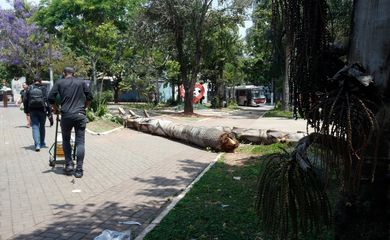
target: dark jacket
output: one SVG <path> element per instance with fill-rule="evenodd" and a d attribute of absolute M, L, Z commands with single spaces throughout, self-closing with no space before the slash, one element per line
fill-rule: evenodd
<path fill-rule="evenodd" d="M 57 95 L 59 95 L 61 100 L 61 115 L 64 117 L 81 114 L 86 115 L 86 111 L 85 109 L 87 101 L 91 101 L 93 98 L 90 89 L 84 81 L 80 79 L 73 77 L 61 79 L 55 83 L 49 94 L 48 100 L 50 104 L 55 104 Z"/>
<path fill-rule="evenodd" d="M 50 114 L 50 109 L 48 101 L 48 95 L 46 87 L 44 85 L 37 83 L 33 83 L 35 84 L 30 85 L 23 97 L 24 112 L 26 113 L 30 113 L 32 111 L 43 111 L 47 113 L 48 114 Z M 38 88 L 42 90 L 45 106 L 41 108 L 30 108 L 29 104 L 30 98 L 30 91 L 34 88 Z"/>

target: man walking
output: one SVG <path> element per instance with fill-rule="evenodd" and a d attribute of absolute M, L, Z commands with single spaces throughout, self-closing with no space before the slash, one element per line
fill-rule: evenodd
<path fill-rule="evenodd" d="M 8 84 L 6 80 L 3 80 L 2 83 L 1 91 L 2 91 L 3 100 L 3 104 L 4 108 L 7 108 L 8 106 L 8 97 L 7 93 L 10 89 L 11 90 L 8 86 Z"/>
<path fill-rule="evenodd" d="M 85 154 L 85 139 L 86 117 L 86 107 L 88 107 L 92 99 L 92 95 L 89 88 L 83 80 L 74 77 L 74 68 L 66 67 L 63 74 L 63 78 L 55 83 L 49 95 L 49 102 L 52 106 L 55 113 L 58 113 L 59 106 L 56 103 L 56 96 L 59 95 L 61 100 L 61 127 L 63 142 L 63 148 L 66 162 L 65 173 L 69 175 L 73 173 L 74 168 L 72 160 L 71 145 L 70 141 L 71 139 L 71 132 L 74 127 L 75 131 L 75 142 L 77 161 L 77 165 L 73 175 L 77 178 L 81 178 L 83 175 L 83 162 Z"/>
<path fill-rule="evenodd" d="M 42 147 L 46 147 L 45 138 L 45 130 L 46 114 L 50 109 L 47 100 L 47 91 L 46 86 L 42 85 L 41 80 L 39 76 L 34 76 L 34 83 L 29 87 L 25 96 L 23 99 L 24 109 L 25 113 L 30 116 L 31 121 L 32 133 L 34 141 L 35 151 L 39 152 Z"/>
<path fill-rule="evenodd" d="M 25 100 L 27 93 L 29 85 L 25 82 L 23 82 L 22 87 L 23 88 L 20 92 L 20 97 L 17 102 L 17 105 L 21 107 L 19 108 L 24 111 L 26 115 L 26 118 L 27 122 L 26 127 L 29 128 L 31 127 L 31 121 L 29 113 L 26 113 L 25 107 L 26 109 L 26 107 L 24 103 L 24 98 Z"/>

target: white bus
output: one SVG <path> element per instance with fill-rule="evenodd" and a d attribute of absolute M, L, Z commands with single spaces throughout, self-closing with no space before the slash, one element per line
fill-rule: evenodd
<path fill-rule="evenodd" d="M 238 105 L 245 106 L 258 106 L 267 102 L 265 94 L 264 87 L 263 86 L 245 85 L 246 86 L 241 86 L 231 87 L 227 88 L 227 98 L 234 99 L 235 99 Z"/>

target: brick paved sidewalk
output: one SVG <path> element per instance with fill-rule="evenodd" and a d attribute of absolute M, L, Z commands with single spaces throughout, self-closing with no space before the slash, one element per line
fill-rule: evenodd
<path fill-rule="evenodd" d="M 92 239 L 104 229 L 125 230 L 129 226 L 117 224 L 121 221 L 137 221 L 143 224 L 139 227 L 132 226 L 133 233 L 137 234 L 159 213 L 161 208 L 172 196 L 177 194 L 189 184 L 216 156 L 215 154 L 162 138 L 125 129 L 105 136 L 86 135 L 86 149 L 85 170 L 83 179 L 77 179 L 63 175 L 62 165 L 52 169 L 48 166 L 48 148 L 38 152 L 34 152 L 31 129 L 24 128 L 25 118 L 22 112 L 16 107 L 0 108 L 0 186 L 0 240 L 11 239 Z M 54 128 L 47 127 L 47 145 L 53 144 Z"/>

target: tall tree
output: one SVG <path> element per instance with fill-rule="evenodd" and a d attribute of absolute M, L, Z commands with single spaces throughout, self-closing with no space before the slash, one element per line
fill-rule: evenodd
<path fill-rule="evenodd" d="M 233 77 L 239 77 L 239 73 L 241 69 L 240 63 L 243 52 L 243 45 L 239 38 L 238 31 L 238 26 L 242 21 L 242 16 L 232 15 L 223 11 L 212 10 L 207 21 L 207 28 L 205 34 L 206 35 L 203 48 L 204 54 L 204 60 L 202 66 L 202 78 L 210 80 L 212 88 L 211 90 L 212 106 L 217 108 L 222 107 L 222 103 L 224 99 L 224 90 L 227 84 L 237 82 L 240 80 Z"/>
<path fill-rule="evenodd" d="M 44 0 L 40 4 L 40 8 L 36 16 L 36 21 L 51 32 L 62 38 L 69 47 L 79 55 L 83 55 L 89 58 L 92 69 L 92 76 L 95 86 L 97 79 L 97 66 L 108 59 L 114 59 L 118 46 L 124 42 L 120 41 L 128 35 L 125 35 L 127 26 L 126 17 L 128 13 L 133 13 L 134 2 L 141 2 L 136 0 L 132 1 L 121 0 L 87 1 Z"/>
<path fill-rule="evenodd" d="M 7 10 L 0 9 L 0 61 L 4 64 L 10 66 L 18 66 L 24 70 L 30 77 L 36 74 L 40 74 L 44 68 L 48 63 L 49 52 L 48 51 L 48 36 L 44 29 L 32 22 L 30 18 L 36 10 L 35 8 L 27 4 L 27 2 L 20 0 L 15 0 L 13 3 L 13 9 Z"/>
<path fill-rule="evenodd" d="M 281 1 L 285 11 L 287 33 L 291 48 L 289 66 L 291 73 L 289 78 L 292 89 L 294 109 L 307 119 L 314 132 L 300 141 L 292 154 L 281 155 L 268 162 L 261 175 L 259 186 L 258 212 L 268 232 L 286 238 L 299 239 L 300 234 L 305 235 L 310 232 L 321 231 L 323 227 L 332 223 L 329 203 L 325 189 L 326 183 L 334 174 L 338 176 L 340 193 L 335 211 L 335 239 L 342 240 L 347 239 L 376 240 L 389 238 L 388 224 L 389 184 L 388 178 L 389 136 L 390 125 L 389 108 L 389 58 L 390 54 L 389 41 L 390 17 L 387 13 L 390 9 L 390 3 L 386 1 L 354 1 L 352 39 L 349 57 L 349 67 L 340 66 L 339 54 L 328 41 L 328 36 L 326 21 L 327 6 L 325 0 L 300 0 L 298 1 Z M 309 149 L 317 149 L 314 156 L 309 154 Z"/>
<path fill-rule="evenodd" d="M 151 24 L 157 24 L 161 33 L 170 35 L 175 44 L 176 52 L 176 58 L 180 66 L 180 76 L 185 88 L 184 109 L 184 113 L 193 113 L 193 108 L 192 101 L 194 88 L 198 75 L 202 58 L 202 45 L 204 38 L 205 23 L 212 0 L 191 0 L 187 1 L 179 0 L 151 0 L 147 6 L 147 16 Z"/>
<path fill-rule="evenodd" d="M 180 78 L 185 87 L 184 110 L 185 113 L 193 113 L 193 107 L 192 102 L 194 87 L 195 83 L 199 77 L 204 57 L 204 47 L 207 36 L 205 32 L 208 28 L 211 17 L 212 0 L 151 0 L 146 6 L 146 16 L 150 24 L 160 36 L 163 35 L 169 37 L 174 44 L 174 59 L 180 64 Z M 217 5 L 221 3 L 221 12 L 225 11 L 232 15 L 236 15 L 240 14 L 250 1 L 218 1 Z"/>

